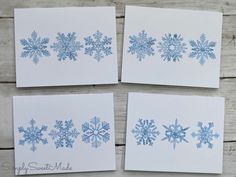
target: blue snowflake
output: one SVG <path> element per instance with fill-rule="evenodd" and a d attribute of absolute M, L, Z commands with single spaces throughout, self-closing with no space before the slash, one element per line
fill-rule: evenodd
<path fill-rule="evenodd" d="M 69 33 L 66 35 L 63 33 L 56 33 L 58 34 L 57 38 L 56 36 L 57 42 L 52 44 L 51 48 L 56 52 L 58 52 L 57 58 L 58 56 L 59 61 L 64 60 L 67 58 L 68 58 L 75 61 L 77 56 L 78 56 L 78 51 L 80 51 L 83 46 L 80 42 L 76 41 L 76 36 L 74 31 L 73 33 Z"/>
<path fill-rule="evenodd" d="M 214 53 L 214 47 L 216 46 L 216 42 L 210 42 L 207 40 L 206 39 L 205 34 L 203 34 L 200 36 L 200 40 L 195 41 L 193 40 L 190 41 L 190 44 L 192 48 L 191 50 L 192 50 L 189 56 L 190 58 L 194 58 L 199 59 L 199 63 L 202 65 L 204 65 L 205 61 L 210 58 L 211 59 L 215 59 L 216 57 Z"/>
<path fill-rule="evenodd" d="M 103 34 L 99 31 L 98 31 L 92 36 L 94 37 L 90 36 L 84 38 L 86 47 L 85 50 L 85 54 L 92 56 L 94 55 L 94 60 L 95 58 L 98 62 L 103 58 L 111 54 L 112 54 L 112 49 L 111 47 L 112 39 L 111 37 L 103 36 Z"/>
<path fill-rule="evenodd" d="M 64 147 L 65 144 L 65 147 L 71 148 L 73 147 L 74 139 L 78 138 L 79 132 L 75 127 L 73 130 L 74 125 L 72 121 L 73 120 L 64 121 L 64 125 L 63 122 L 63 121 L 56 120 L 56 122 L 54 126 L 55 129 L 56 127 L 56 130 L 50 130 L 52 131 L 48 134 L 53 138 L 51 139 L 56 141 L 55 142 L 56 148 L 63 147 Z"/>
<path fill-rule="evenodd" d="M 134 135 L 137 141 L 137 145 L 148 145 L 152 146 L 154 141 L 155 141 L 157 137 L 160 133 L 157 129 L 156 125 L 154 124 L 154 120 L 147 120 L 139 119 L 137 124 L 136 124 L 134 129 L 131 131 Z"/>
<path fill-rule="evenodd" d="M 175 35 L 169 34 L 165 34 L 164 38 L 163 36 L 162 38 L 162 42 L 157 43 L 160 45 L 156 46 L 160 49 L 158 50 L 161 54 L 161 57 L 164 59 L 162 60 L 173 61 L 175 62 L 178 61 L 182 58 L 182 54 L 186 52 L 186 45 L 183 41 L 183 37 L 180 36 L 182 35 L 174 34 Z"/>
<path fill-rule="evenodd" d="M 212 149 L 213 148 L 213 144 L 210 142 L 212 142 L 214 138 L 218 138 L 219 136 L 219 134 L 217 133 L 213 133 L 213 130 L 212 129 L 214 126 L 213 122 L 208 123 L 208 126 L 203 126 L 203 123 L 202 122 L 198 122 L 198 125 L 199 129 L 196 133 L 194 132 L 193 131 L 192 136 L 193 138 L 198 137 L 196 138 L 200 141 L 199 142 L 196 146 L 198 147 L 196 148 L 201 148 L 202 146 L 202 144 L 208 144 L 208 148 Z"/>
<path fill-rule="evenodd" d="M 84 134 L 82 136 L 82 141 L 86 143 L 90 143 L 91 141 L 92 147 L 96 148 L 100 147 L 102 142 L 106 143 L 107 142 L 110 140 L 110 135 L 108 131 L 110 128 L 109 123 L 105 122 L 104 120 L 102 123 L 98 117 L 95 117 L 91 119 L 90 124 L 89 122 L 85 122 L 82 126 L 82 130 Z"/>
<path fill-rule="evenodd" d="M 25 58 L 28 57 L 33 60 L 33 61 L 36 65 L 39 61 L 39 58 L 45 56 L 47 57 L 51 55 L 47 49 L 47 45 L 49 41 L 49 38 L 44 38 L 38 37 L 37 33 L 34 30 L 31 34 L 31 38 L 25 39 L 21 39 L 20 42 L 23 47 L 23 51 L 24 50 L 21 54 L 21 57 Z"/>
<path fill-rule="evenodd" d="M 177 118 L 175 121 L 175 124 L 171 124 L 168 126 L 164 125 L 162 126 L 166 129 L 165 134 L 166 138 L 165 136 L 162 140 L 166 140 L 166 139 L 171 143 L 173 143 L 173 147 L 175 150 L 176 144 L 176 143 L 180 143 L 184 141 L 184 142 L 188 143 L 188 142 L 185 138 L 186 134 L 186 130 L 190 129 L 188 128 L 190 127 L 184 128 L 179 124 Z"/>
<path fill-rule="evenodd" d="M 155 43 L 156 39 L 155 39 L 151 37 L 147 37 L 147 33 L 143 30 L 143 31 L 138 33 L 138 36 L 132 35 L 134 36 L 129 36 L 130 41 L 128 42 L 132 45 L 130 47 L 129 45 L 128 53 L 132 53 L 130 54 L 135 55 L 136 53 L 136 56 L 139 60 L 140 61 L 143 59 L 145 59 L 146 55 L 151 56 L 155 55 L 154 54 L 154 49 L 152 47 Z"/>
<path fill-rule="evenodd" d="M 23 138 L 25 139 L 19 140 L 19 144 L 21 145 L 25 145 L 25 143 L 30 144 L 32 145 L 30 149 L 34 152 L 37 148 L 36 149 L 36 144 L 39 144 L 41 142 L 43 144 L 47 144 L 48 142 L 46 138 L 43 138 L 43 131 L 47 131 L 47 126 L 44 125 L 40 128 L 36 126 L 35 127 L 36 122 L 33 118 L 29 123 L 31 126 L 26 128 L 26 129 L 21 126 L 22 127 L 18 127 L 18 129 L 19 133 L 23 133 Z"/>

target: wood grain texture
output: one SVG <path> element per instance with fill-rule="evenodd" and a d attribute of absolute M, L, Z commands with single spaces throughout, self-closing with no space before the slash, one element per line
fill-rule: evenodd
<path fill-rule="evenodd" d="M 79 176 L 117 177 L 120 176 L 126 177 L 137 176 L 149 176 L 166 177 L 170 176 L 177 177 L 189 176 L 193 177 L 198 176 L 213 176 L 204 174 L 164 173 L 136 172 L 130 172 L 124 171 L 124 161 L 125 139 L 127 104 L 127 100 L 128 92 L 140 92 L 169 94 L 192 95 L 219 96 L 225 97 L 225 104 L 224 159 L 223 174 L 216 176 L 229 177 L 236 177 L 236 81 L 236 43 L 235 39 L 236 31 L 236 0 L 0 0 L 0 177 L 10 177 L 14 176 L 14 149 L 13 138 L 12 115 L 12 96 L 17 95 L 37 95 L 41 94 L 45 95 L 58 94 L 83 93 L 101 93 L 114 92 L 115 121 L 116 143 L 116 151 L 117 171 L 113 172 L 85 173 L 62 174 L 50 175 L 51 177 L 58 176 Z M 220 83 L 220 89 L 193 88 L 183 87 L 158 86 L 131 84 L 106 85 L 92 86 L 53 87 L 39 88 L 26 88 L 16 89 L 15 84 L 14 40 L 13 11 L 14 8 L 43 7 L 59 7 L 82 6 L 116 6 L 116 11 L 118 56 L 119 78 L 120 81 L 124 21 L 124 10 L 126 4 L 133 5 L 167 8 L 203 10 L 210 10 L 224 12 L 223 23 L 222 45 Z"/>

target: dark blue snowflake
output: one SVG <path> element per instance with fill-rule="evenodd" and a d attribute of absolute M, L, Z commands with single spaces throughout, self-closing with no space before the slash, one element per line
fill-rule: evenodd
<path fill-rule="evenodd" d="M 56 141 L 55 142 L 56 148 L 63 147 L 71 148 L 73 147 L 74 139 L 78 138 L 79 132 L 75 127 L 73 130 L 74 125 L 72 121 L 73 120 L 64 121 L 64 125 L 63 122 L 63 121 L 56 120 L 54 127 L 57 130 L 50 130 L 52 131 L 48 134 L 53 138 L 51 139 Z"/>
<path fill-rule="evenodd" d="M 95 58 L 98 62 L 103 58 L 111 54 L 112 54 L 112 50 L 111 46 L 112 42 L 112 38 L 111 37 L 103 36 L 103 34 L 99 31 L 98 31 L 92 36 L 94 37 L 90 36 L 84 38 L 85 42 L 85 46 L 86 46 L 85 50 L 85 54 L 92 56 L 94 55 L 94 60 Z"/>
<path fill-rule="evenodd" d="M 139 119 L 137 125 L 136 123 L 134 130 L 133 128 L 132 132 L 137 141 L 137 145 L 148 145 L 152 146 L 154 141 L 155 141 L 158 135 L 160 134 L 154 122 L 154 120 L 147 120 Z"/>
<path fill-rule="evenodd" d="M 175 62 L 178 61 L 182 58 L 183 53 L 185 53 L 187 48 L 186 49 L 186 45 L 183 41 L 183 37 L 180 36 L 182 35 L 174 34 L 175 35 L 169 34 L 165 34 L 164 38 L 163 36 L 162 38 L 162 42 L 159 42 L 157 47 L 160 49 L 158 50 L 161 54 L 161 57 L 164 59 L 162 60 L 173 61 Z"/>
<path fill-rule="evenodd" d="M 74 31 L 73 33 L 69 33 L 66 35 L 63 33 L 58 33 L 58 36 L 56 37 L 57 41 L 56 43 L 52 43 L 54 44 L 50 47 L 56 52 L 58 52 L 57 58 L 58 56 L 59 61 L 64 60 L 67 58 L 68 58 L 75 61 L 76 60 L 78 55 L 78 51 L 80 51 L 83 46 L 80 42 L 76 41 L 76 34 Z"/>
<path fill-rule="evenodd" d="M 89 122 L 85 122 L 82 126 L 82 130 L 84 134 L 82 136 L 82 141 L 86 143 L 90 143 L 91 141 L 92 147 L 97 148 L 100 146 L 101 146 L 102 142 L 106 143 L 107 142 L 110 140 L 110 136 L 109 132 L 108 132 L 110 128 L 109 123 L 105 122 L 104 120 L 102 123 L 98 117 L 95 117 L 91 119 L 90 124 Z"/>
<path fill-rule="evenodd" d="M 49 40 L 49 38 L 44 38 L 38 37 L 37 33 L 34 30 L 31 34 L 31 38 L 25 39 L 21 39 L 20 42 L 23 47 L 23 52 L 21 53 L 21 57 L 25 58 L 28 57 L 33 60 L 33 61 L 36 65 L 39 61 L 39 58 L 44 56 L 47 57 L 51 55 L 47 49 Z"/>
<path fill-rule="evenodd" d="M 186 130 L 190 129 L 188 128 L 190 127 L 184 128 L 179 124 L 177 118 L 175 121 L 175 124 L 171 124 L 168 126 L 164 125 L 162 126 L 166 129 L 165 133 L 165 137 L 161 140 L 167 140 L 171 143 L 173 143 L 173 148 L 175 149 L 177 143 L 180 143 L 184 141 L 184 142 L 188 143 L 188 142 L 185 138 L 186 134 Z"/>
<path fill-rule="evenodd" d="M 217 133 L 213 133 L 213 130 L 212 129 L 214 126 L 213 122 L 208 123 L 208 126 L 203 126 L 203 123 L 201 122 L 198 123 L 199 130 L 197 132 L 193 132 L 192 135 L 193 138 L 198 137 L 196 138 L 200 141 L 199 142 L 196 146 L 198 147 L 196 148 L 201 148 L 203 143 L 208 145 L 208 148 L 212 149 L 213 148 L 213 144 L 210 142 L 212 142 L 214 138 L 218 138 L 219 136 L 219 134 Z"/>
<path fill-rule="evenodd" d="M 136 56 L 139 60 L 140 61 L 143 59 L 145 59 L 146 55 L 151 56 L 155 55 L 154 54 L 154 49 L 152 47 L 155 43 L 156 39 L 152 38 L 153 37 L 148 37 L 146 32 L 143 30 L 142 32 L 138 33 L 138 36 L 132 35 L 134 36 L 129 36 L 129 42 L 131 45 L 130 47 L 129 45 L 128 53 L 132 53 L 130 54 L 135 55 L 136 53 Z"/>
<path fill-rule="evenodd" d="M 33 152 L 36 151 L 36 144 L 39 144 L 41 142 L 43 144 L 47 144 L 48 142 L 46 138 L 43 138 L 43 131 L 47 131 L 47 126 L 44 125 L 43 124 L 41 128 L 37 127 L 39 126 L 35 126 L 36 122 L 33 118 L 29 123 L 31 126 L 26 128 L 26 129 L 21 126 L 22 127 L 18 127 L 18 129 L 19 133 L 23 133 L 23 138 L 25 139 L 19 140 L 19 144 L 21 145 L 25 145 L 25 143 L 30 144 L 31 146 L 31 148 L 30 148 Z"/>
<path fill-rule="evenodd" d="M 208 40 L 206 40 L 205 34 L 203 34 L 200 36 L 200 40 L 195 41 L 193 40 L 190 41 L 190 44 L 192 48 L 191 50 L 192 50 L 189 56 L 190 58 L 194 58 L 199 59 L 199 63 L 202 65 L 204 65 L 205 61 L 210 58 L 211 59 L 215 59 L 216 57 L 214 51 L 215 45 L 216 47 L 216 42 L 211 41 L 210 43 Z"/>

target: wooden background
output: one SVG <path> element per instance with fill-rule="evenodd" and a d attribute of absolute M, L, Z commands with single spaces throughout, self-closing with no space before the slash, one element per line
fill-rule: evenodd
<path fill-rule="evenodd" d="M 59 176 L 61 177 L 68 176 L 74 177 L 87 176 L 110 177 L 121 176 L 125 177 L 138 176 L 148 176 L 166 177 L 171 176 L 175 177 L 192 176 L 213 176 L 236 177 L 236 43 L 235 39 L 236 31 L 236 0 L 141 0 L 55 0 L 0 0 L 0 177 L 10 177 L 14 176 L 14 150 L 12 120 L 12 95 L 59 94 L 82 93 L 91 93 L 114 92 L 115 100 L 116 155 L 117 167 L 117 171 L 111 172 L 99 172 L 63 174 L 49 175 L 53 177 Z M 32 88 L 16 89 L 15 81 L 14 42 L 13 8 L 43 7 L 55 7 L 78 6 L 116 6 L 117 37 L 118 41 L 119 80 L 120 80 L 121 62 L 124 20 L 124 11 L 126 3 L 127 4 L 166 8 L 188 9 L 207 10 L 219 11 L 224 13 L 223 22 L 220 85 L 220 89 L 193 88 L 162 86 L 156 86 L 132 84 L 127 84 L 92 86 L 53 87 L 41 88 Z M 126 116 L 127 94 L 130 91 L 160 93 L 171 94 L 194 95 L 220 96 L 225 97 L 226 102 L 225 111 L 224 151 L 223 168 L 223 175 L 194 174 L 174 173 L 140 172 L 128 172 L 123 170 L 124 166 L 125 135 L 126 121 Z"/>

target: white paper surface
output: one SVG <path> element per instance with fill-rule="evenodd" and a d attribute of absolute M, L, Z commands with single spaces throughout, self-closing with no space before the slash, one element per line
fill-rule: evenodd
<path fill-rule="evenodd" d="M 122 82 L 165 85 L 189 86 L 219 88 L 220 60 L 221 43 L 222 23 L 222 13 L 216 12 L 181 10 L 144 7 L 126 6 L 123 51 L 122 74 Z M 176 34 L 182 38 L 181 44 L 185 44 L 184 48 L 186 48 L 184 53 L 180 52 L 181 56 L 174 63 L 173 58 L 169 61 L 162 57 L 163 52 L 159 52 L 159 42 L 164 43 L 163 37 L 168 36 L 170 33 L 172 37 Z M 130 37 L 138 36 L 143 30 L 148 37 L 156 40 L 152 46 L 153 51 L 153 55 L 148 56 L 146 53 L 145 58 L 141 58 L 141 61 L 137 56 L 137 52 L 132 55 L 128 48 L 132 46 Z M 197 57 L 191 58 L 189 56 L 192 51 L 192 48 L 190 44 L 190 40 L 198 41 L 203 33 L 205 35 L 204 46 L 208 40 L 207 45 L 211 42 L 215 42 L 215 47 L 211 47 L 213 55 L 216 57 L 212 60 L 209 55 L 205 56 L 204 55 L 205 63 L 200 65 L 200 59 L 197 59 Z M 145 45 L 138 49 L 138 51 L 145 50 Z M 173 45 L 169 47 L 174 50 Z"/>
<path fill-rule="evenodd" d="M 17 96 L 13 97 L 14 119 L 15 165 L 16 169 L 15 171 L 16 175 L 31 174 L 56 173 L 66 173 L 92 171 L 101 171 L 116 170 L 115 159 L 114 120 L 113 103 L 113 94 L 107 93 L 109 94 L 92 94 L 70 95 L 38 96 Z M 100 118 L 100 122 L 97 123 L 97 127 L 102 128 L 102 123 L 107 122 L 109 125 L 109 129 L 99 133 L 104 134 L 109 133 L 109 140 L 105 142 L 101 139 L 97 139 L 102 143 L 96 148 L 92 146 L 92 139 L 86 143 L 82 141 L 84 132 L 82 126 L 86 122 L 91 123 L 91 119 L 95 117 Z M 56 120 L 62 121 L 62 124 L 65 129 L 65 121 L 72 120 L 74 125 L 68 132 L 70 132 L 75 128 L 80 134 L 75 138 L 68 136 L 73 140 L 72 147 L 66 147 L 66 143 L 63 141 L 63 147 L 56 148 L 55 142 L 58 140 L 58 136 L 55 140 L 50 136 L 51 130 L 58 131 L 60 130 L 55 127 Z M 35 151 L 31 151 L 32 143 L 26 143 L 23 145 L 20 144 L 20 140 L 25 140 L 24 136 L 28 133 L 19 132 L 19 128 L 22 127 L 26 130 L 31 127 L 30 122 L 33 118 L 35 121 L 34 127 L 38 127 L 40 130 L 43 125 L 47 126 L 47 131 L 40 131 L 43 134 L 41 138 L 46 138 L 48 143 L 44 144 L 40 140 L 36 147 Z"/>
<path fill-rule="evenodd" d="M 15 23 L 15 39 L 16 77 L 17 87 L 51 86 L 66 85 L 80 85 L 103 84 L 113 84 L 118 82 L 117 61 L 116 30 L 115 11 L 115 7 L 72 7 L 70 8 L 41 8 L 19 9 L 15 9 L 14 13 Z M 75 41 L 80 43 L 83 47 L 76 51 L 77 56 L 74 58 L 77 60 L 71 59 L 67 56 L 64 60 L 59 61 L 58 52 L 53 50 L 52 45 L 57 42 L 58 33 L 62 33 L 66 36 L 75 32 L 76 39 Z M 29 54 L 27 57 L 21 57 L 25 47 L 21 44 L 21 40 L 30 38 L 33 31 L 37 33 L 37 38 L 47 38 L 50 40 L 46 45 L 46 49 L 50 54 L 50 56 L 39 56 L 39 61 L 35 64 Z M 102 33 L 101 40 L 102 43 L 105 37 L 111 38 L 111 44 L 105 45 L 103 47 L 111 47 L 111 54 L 106 55 L 102 53 L 104 57 L 99 60 L 95 59 L 95 50 L 93 51 L 92 56 L 85 54 L 85 48 L 92 47 L 89 45 L 85 45 L 85 38 L 90 36 L 95 41 L 93 34 L 94 34 L 98 31 Z"/>
<path fill-rule="evenodd" d="M 173 172 L 207 173 L 222 173 L 223 146 L 224 128 L 224 99 L 219 97 L 182 96 L 174 95 L 164 95 L 140 93 L 129 93 L 128 104 L 127 129 L 126 142 L 125 165 L 125 170 L 148 171 Z M 144 145 L 142 140 L 140 144 L 137 143 L 140 138 L 135 139 L 136 134 L 131 131 L 139 124 L 139 119 L 154 121 L 153 125 L 157 127 L 154 131 L 152 127 L 147 132 L 151 133 L 152 132 L 160 132 L 152 142 L 152 145 L 148 144 Z M 219 134 L 218 138 L 212 136 L 212 141 L 208 141 L 213 145 L 210 149 L 207 142 L 205 145 L 203 142 L 201 148 L 196 148 L 199 142 L 198 137 L 193 137 L 191 133 L 199 131 L 198 122 L 202 122 L 203 126 L 208 127 L 208 123 L 212 122 L 214 125 L 210 130 L 214 135 Z M 165 139 L 167 130 L 164 126 L 168 127 L 172 124 L 175 124 L 176 118 L 178 126 L 176 130 L 180 129 L 179 124 L 183 129 L 188 128 L 185 132 L 185 135 L 181 134 L 186 141 L 176 142 L 174 147 L 174 141 L 169 141 Z M 138 132 L 146 132 L 141 127 Z"/>

